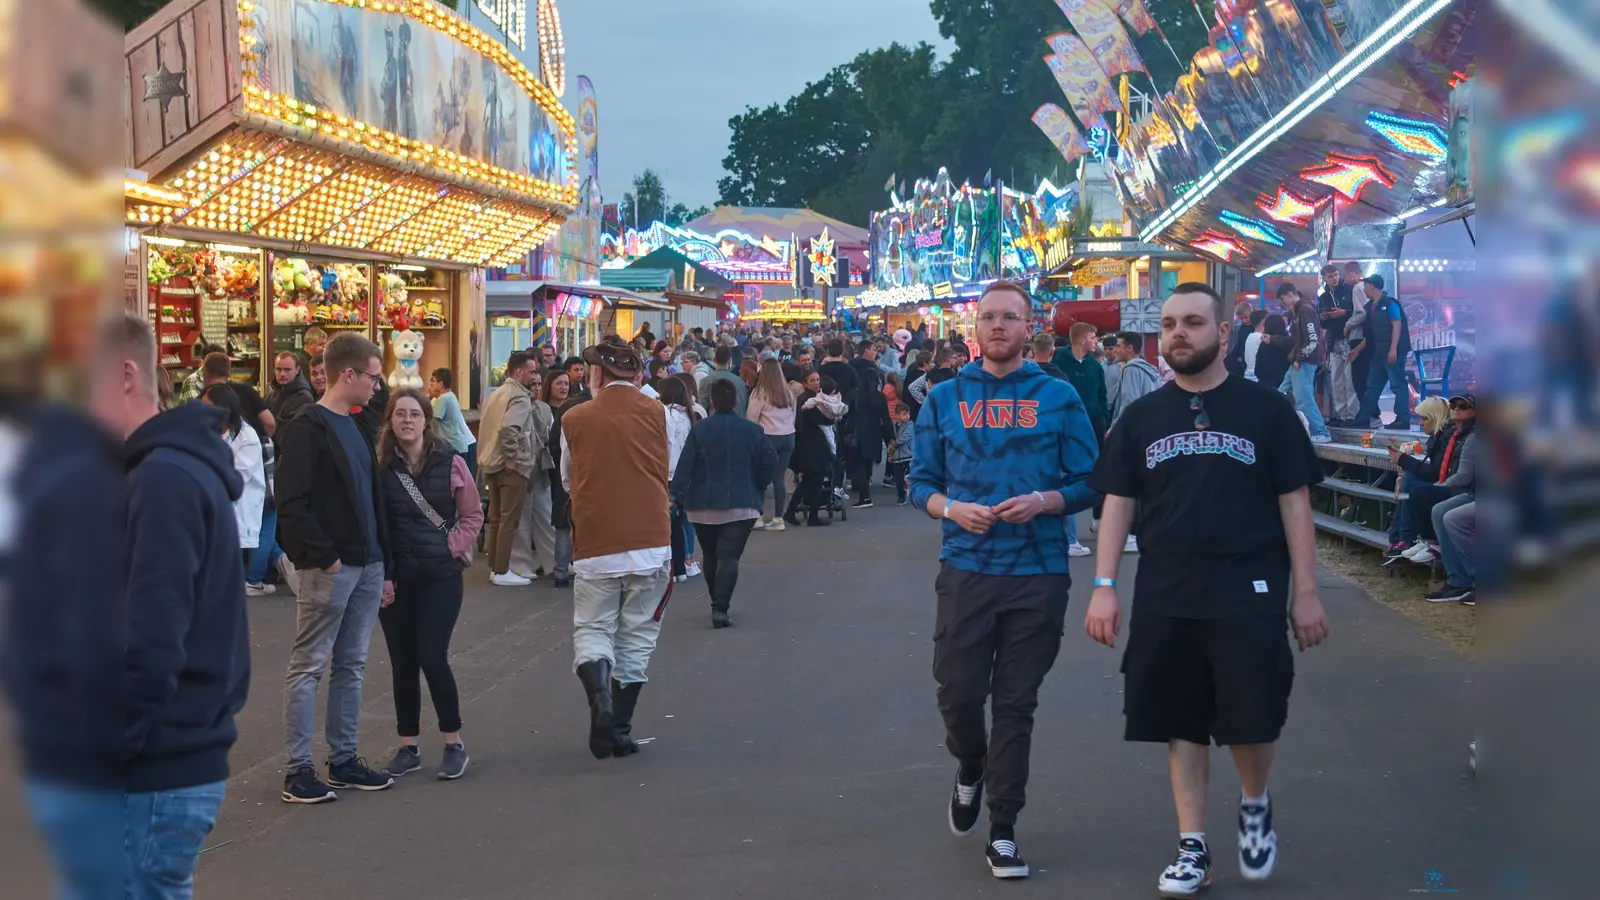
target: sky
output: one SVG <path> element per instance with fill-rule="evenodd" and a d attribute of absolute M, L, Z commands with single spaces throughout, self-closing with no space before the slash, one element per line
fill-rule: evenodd
<path fill-rule="evenodd" d="M 570 110 L 576 107 L 576 76 L 588 75 L 595 85 L 599 123 L 599 168 L 605 202 L 619 202 L 634 176 L 648 167 L 660 173 L 670 200 L 692 206 L 714 205 L 731 134 L 727 121 L 750 107 L 783 102 L 831 69 L 865 51 L 897 42 L 910 45 L 927 40 L 947 56 L 951 46 L 940 37 L 927 0 L 808 0 L 799 4 L 775 0 L 566 0 L 559 5 L 566 50 L 568 89 L 563 100 Z"/>

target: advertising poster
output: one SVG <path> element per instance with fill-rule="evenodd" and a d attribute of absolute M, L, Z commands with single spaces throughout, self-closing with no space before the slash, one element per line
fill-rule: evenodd
<path fill-rule="evenodd" d="M 1140 56 L 1115 12 L 1099 0 L 1056 0 L 1058 5 L 1108 76 L 1143 71 L 1144 67 Z"/>
<path fill-rule="evenodd" d="M 1081 39 L 1067 32 L 1050 36 L 1050 43 L 1054 53 L 1045 57 L 1045 61 L 1074 112 L 1087 129 L 1105 124 L 1104 114 L 1123 111 L 1121 102 L 1106 74 L 1100 67 Z"/>
<path fill-rule="evenodd" d="M 1061 154 L 1065 161 L 1071 162 L 1090 151 L 1089 146 L 1075 124 L 1061 108 L 1053 104 L 1044 104 L 1034 113 L 1032 120 L 1044 133 Z"/>

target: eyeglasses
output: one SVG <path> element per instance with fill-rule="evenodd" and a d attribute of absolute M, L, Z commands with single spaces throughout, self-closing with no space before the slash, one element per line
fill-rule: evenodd
<path fill-rule="evenodd" d="M 402 409 L 394 411 L 393 419 L 404 421 L 420 421 L 425 420 L 426 416 L 424 412 L 420 410 L 407 410 Z"/>
<path fill-rule="evenodd" d="M 997 319 L 1008 325 L 1013 325 L 1021 323 L 1024 318 L 1022 315 L 1012 312 L 998 314 L 992 313 L 983 313 L 978 316 L 979 323 L 985 325 L 993 325 Z"/>
<path fill-rule="evenodd" d="M 1193 426 L 1196 431 L 1203 431 L 1211 429 L 1211 420 L 1204 404 L 1203 395 L 1197 393 L 1191 397 L 1190 410 L 1196 413 Z"/>
<path fill-rule="evenodd" d="M 352 368 L 347 370 L 355 374 L 369 378 L 375 383 L 382 378 L 382 374 L 381 370 L 375 373 L 364 371 L 359 371 Z"/>

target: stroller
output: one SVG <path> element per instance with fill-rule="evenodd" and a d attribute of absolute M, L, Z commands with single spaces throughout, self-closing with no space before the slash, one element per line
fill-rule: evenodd
<path fill-rule="evenodd" d="M 834 453 L 828 476 L 823 480 L 823 493 L 826 504 L 817 512 L 826 513 L 830 521 L 837 512 L 840 522 L 847 521 L 848 495 L 846 489 L 847 482 L 844 463 L 840 454 Z"/>

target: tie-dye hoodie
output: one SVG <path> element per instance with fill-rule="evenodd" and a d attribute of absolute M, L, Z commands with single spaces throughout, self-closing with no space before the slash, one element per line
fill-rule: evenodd
<path fill-rule="evenodd" d="M 1051 491 L 1062 492 L 1068 513 L 1092 508 L 1098 495 L 1086 484 L 1099 450 L 1085 406 L 1070 383 L 1050 377 L 1031 361 L 1002 379 L 989 374 L 978 360 L 961 368 L 958 377 L 934 387 L 917 417 L 913 463 L 910 478 L 912 504 L 925 509 L 936 492 L 958 500 L 992 506 L 1014 496 Z M 984 535 L 971 534 L 950 520 L 944 520 L 942 559 L 955 568 L 987 574 L 1008 575 L 1060 574 L 1068 571 L 1068 544 L 1062 515 L 1040 515 L 1022 526 L 998 520 Z"/>

